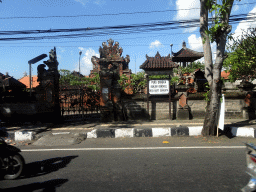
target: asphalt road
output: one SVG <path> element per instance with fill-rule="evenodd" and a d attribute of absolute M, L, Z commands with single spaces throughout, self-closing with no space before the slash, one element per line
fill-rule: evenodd
<path fill-rule="evenodd" d="M 248 182 L 250 177 L 245 172 L 245 149 L 242 142 L 252 142 L 256 143 L 255 139 L 241 138 L 234 139 L 220 138 L 196 138 L 180 137 L 178 138 L 139 138 L 107 139 L 94 139 L 86 140 L 78 145 L 53 147 L 22 146 L 22 154 L 26 161 L 26 169 L 21 178 L 13 181 L 0 181 L 0 188 L 2 192 L 9 191 L 82 191 L 96 192 L 101 191 L 115 191 L 119 192 L 126 191 L 138 192 L 145 191 L 198 191 L 205 191 L 232 192 L 239 191 Z"/>

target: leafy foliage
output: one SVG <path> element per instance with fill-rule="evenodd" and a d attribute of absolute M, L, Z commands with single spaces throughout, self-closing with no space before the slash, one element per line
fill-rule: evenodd
<path fill-rule="evenodd" d="M 241 38 L 236 38 L 236 40 L 232 34 L 229 38 L 233 43 L 233 44 L 229 46 L 230 53 L 228 53 L 228 57 L 224 60 L 224 64 L 223 66 L 227 69 L 225 70 L 230 72 L 229 78 L 231 82 L 233 82 L 238 79 L 242 79 L 246 80 L 251 81 L 255 79 L 256 67 L 256 33 L 255 35 L 256 30 L 255 27 L 254 29 L 250 29 L 250 31 L 245 33 L 245 35 L 242 35 Z"/>
<path fill-rule="evenodd" d="M 92 78 L 86 77 L 80 77 L 71 73 L 69 70 L 61 69 L 60 71 L 59 69 L 60 77 L 59 84 L 64 87 L 65 86 L 85 86 L 92 89 L 93 90 L 99 90 L 100 88 L 100 81 L 99 74 L 95 73 L 93 77 Z"/>
<path fill-rule="evenodd" d="M 206 30 L 206 35 L 208 35 L 211 42 L 212 44 L 215 40 L 216 42 L 219 40 L 217 40 L 221 31 L 223 31 L 229 28 L 229 24 L 224 22 L 225 19 L 228 12 L 230 8 L 230 2 L 234 1 L 232 0 L 207 0 L 206 2 L 206 6 L 209 11 L 212 15 L 213 18 L 212 25 L 209 29 Z M 203 44 L 205 41 L 205 37 L 203 40 Z M 237 0 L 240 1 L 242 0 Z M 218 3 L 219 2 L 221 3 Z"/>
<path fill-rule="evenodd" d="M 192 62 L 189 66 L 185 67 L 183 67 L 179 66 L 178 69 L 174 69 L 173 72 L 177 74 L 181 74 L 182 76 L 182 74 L 191 73 L 195 71 L 197 69 L 199 69 L 204 70 L 205 66 L 204 63 L 202 63 L 198 61 L 196 62 Z"/>
<path fill-rule="evenodd" d="M 120 76 L 120 80 L 118 81 L 124 91 L 127 88 L 132 88 L 134 93 L 138 93 L 145 89 L 147 81 L 146 80 L 145 76 L 145 72 L 139 72 L 139 73 L 131 75 L 131 79 L 129 81 L 129 78 L 125 75 Z M 189 66 L 182 68 L 184 67 L 179 67 L 178 69 L 174 69 L 173 72 L 181 75 L 187 73 L 191 73 L 198 69 L 204 70 L 204 64 L 199 62 L 194 62 L 189 65 Z M 169 77 L 169 75 L 153 75 L 149 76 L 149 79 L 168 79 Z M 179 76 L 173 76 L 170 81 L 170 84 L 177 83 L 182 80 L 181 79 Z"/>
<path fill-rule="evenodd" d="M 127 88 L 132 88 L 134 93 L 136 93 L 140 92 L 145 88 L 146 84 L 145 72 L 139 72 L 136 74 L 131 74 L 131 78 L 129 81 L 129 78 L 125 75 L 120 76 L 120 80 L 118 81 L 124 91 Z"/>

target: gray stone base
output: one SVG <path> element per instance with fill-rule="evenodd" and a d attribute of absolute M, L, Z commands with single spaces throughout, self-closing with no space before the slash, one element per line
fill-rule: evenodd
<path fill-rule="evenodd" d="M 177 119 L 180 120 L 189 120 L 190 119 L 189 116 L 189 110 L 187 109 L 178 109 L 177 115 Z"/>

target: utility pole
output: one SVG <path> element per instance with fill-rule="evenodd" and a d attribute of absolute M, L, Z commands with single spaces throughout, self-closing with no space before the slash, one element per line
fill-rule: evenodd
<path fill-rule="evenodd" d="M 136 55 L 135 57 L 135 75 L 136 73 Z"/>
<path fill-rule="evenodd" d="M 82 52 L 83 51 L 79 51 L 79 56 L 80 54 L 79 59 L 79 78 L 81 73 L 80 72 L 80 59 Z"/>
<path fill-rule="evenodd" d="M 171 58 L 173 55 L 172 48 L 173 44 L 170 44 L 171 48 Z"/>

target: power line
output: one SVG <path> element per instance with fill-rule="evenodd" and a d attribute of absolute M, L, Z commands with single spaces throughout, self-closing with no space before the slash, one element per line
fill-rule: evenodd
<path fill-rule="evenodd" d="M 138 39 L 154 37 L 168 36 L 173 35 L 191 34 L 195 34 L 197 32 L 187 32 L 185 33 L 150 33 L 153 34 L 159 34 L 157 35 L 153 35 L 144 37 L 140 37 L 128 38 L 116 39 L 117 41 L 131 39 Z M 40 42 L 41 44 L 46 43 L 74 43 L 78 42 L 82 43 L 81 42 L 85 43 L 92 42 L 102 42 L 107 40 L 105 39 L 103 40 L 95 40 L 87 41 L 89 40 L 84 41 L 82 40 L 78 41 L 74 41 L 56 42 L 57 41 L 53 42 Z M 0 43 L 3 44 L 9 44 L 7 45 L 16 44 L 33 43 L 39 43 L 37 42 L 24 42 L 18 43 L 18 42 L 16 43 Z M 237 32 L 238 34 L 243 33 L 241 32 Z M 199 34 L 199 31 L 198 32 Z"/>
<path fill-rule="evenodd" d="M 138 33 L 156 31 L 185 28 L 199 27 L 199 21 L 198 19 L 195 19 L 191 20 L 185 20 L 176 22 L 176 21 L 169 22 L 151 23 L 131 25 L 112 26 L 93 28 L 91 33 L 91 28 L 88 33 L 71 34 L 65 35 L 46 36 L 32 37 L 28 37 L 8 38 L 1 38 L 0 40 L 4 41 L 31 40 L 51 39 L 66 38 L 75 38 L 88 37 L 103 36 L 111 34 L 112 35 L 118 35 L 125 34 Z M 74 32 L 84 32 L 82 31 L 89 29 L 87 28 L 80 28 L 78 29 L 63 29 L 51 30 L 50 33 L 54 31 L 54 32 L 58 31 L 59 32 L 69 32 L 67 31 Z M 246 18 L 240 17 L 236 18 L 231 18 L 230 20 L 230 24 L 243 20 Z M 27 32 L 21 31 L 14 31 L 15 35 L 16 33 L 27 34 L 34 34 L 36 30 L 32 30 L 32 32 L 30 31 L 25 31 Z M 246 20 L 256 17 L 247 17 Z M 169 27 L 172 25 L 175 25 L 179 24 L 181 25 Z M 49 31 L 49 30 L 45 30 L 44 33 L 50 32 Z M 100 31 L 96 32 L 93 31 L 95 30 L 99 30 L 100 28 Z M 5 32 L 1 32 L 7 35 L 5 30 Z M 246 21 L 249 22 L 254 22 L 252 21 Z"/>
<path fill-rule="evenodd" d="M 191 26 L 196 25 L 194 24 L 199 24 L 199 19 L 194 19 L 190 20 L 172 21 L 166 22 L 162 22 L 148 23 L 140 24 L 122 25 L 114 26 L 96 27 L 88 28 L 90 27 L 84 28 L 64 29 L 60 29 L 40 30 L 34 30 L 14 31 L 4 31 L 0 32 L 0 35 L 9 35 L 7 36 L 14 35 L 35 34 L 48 33 L 46 34 L 54 33 L 75 32 L 84 32 L 89 31 L 91 32 L 97 30 L 104 30 L 102 31 L 109 30 L 113 30 L 126 29 L 130 30 L 136 28 L 142 28 L 150 27 L 148 28 L 156 27 L 160 27 L 172 25 L 178 25 L 176 24 L 183 25 L 188 24 Z M 249 19 L 253 17 L 248 17 L 256 14 L 252 13 L 250 14 L 235 15 L 230 17 L 230 22 L 234 22 L 244 20 L 246 15 L 246 19 Z M 4 40 L 11 39 L 13 38 L 2 38 L 0 40 Z M 41 37 L 41 38 L 45 38 L 49 37 L 50 39 L 50 35 L 45 37 Z M 186 26 L 177 26 L 176 28 L 179 27 L 185 27 L 186 29 Z M 38 37 L 32 37 L 36 39 Z M 209 23 L 211 23 L 210 20 Z M 176 29 L 175 28 L 171 28 L 174 29 Z"/>
<path fill-rule="evenodd" d="M 56 18 L 67 18 L 84 17 L 92 17 L 109 16 L 127 15 L 140 14 L 146 14 L 155 13 L 172 12 L 182 11 L 193 10 L 197 10 L 201 8 L 190 8 L 188 9 L 181 9 L 173 10 L 149 11 L 131 12 L 117 13 L 107 14 L 89 15 L 83 15 L 65 16 L 53 16 L 35 17 L 4 17 L 0 17 L 0 19 L 39 19 Z M 251 2 L 253 3 L 234 4 L 235 5 L 243 5 L 256 4 L 256 2 Z"/>
<path fill-rule="evenodd" d="M 171 35 L 186 34 L 193 34 L 196 32 L 187 32 L 185 33 L 154 33 L 152 34 L 157 34 L 159 35 L 155 35 L 143 37 L 125 38 L 126 40 L 128 39 L 132 39 L 145 38 L 154 37 L 167 36 Z M 89 40 L 84 41 L 80 40 L 82 41 L 74 41 L 58 42 L 39 42 L 42 43 L 69 43 L 82 42 L 86 43 L 91 42 L 102 42 L 107 40 L 95 40 L 87 41 Z M 20 43 L 0 43 L 3 44 L 24 44 L 24 42 Z M 123 39 L 119 39 L 116 41 L 124 40 L 124 38 Z M 39 43 L 37 42 L 27 42 L 30 43 Z"/>

